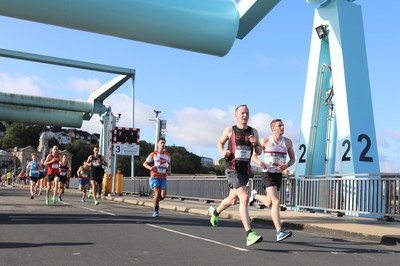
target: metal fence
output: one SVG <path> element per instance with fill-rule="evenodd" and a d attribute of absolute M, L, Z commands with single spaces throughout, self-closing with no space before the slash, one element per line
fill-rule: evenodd
<path fill-rule="evenodd" d="M 210 202 L 223 200 L 229 193 L 229 188 L 225 176 L 210 177 L 204 176 L 187 176 L 189 177 L 168 178 L 168 197 L 172 198 L 191 199 L 200 200 Z M 123 189 L 122 193 L 129 194 L 150 195 L 152 192 L 149 185 L 148 178 L 136 178 L 132 179 L 126 178 L 123 182 Z M 261 178 L 257 176 L 257 177 L 250 179 L 247 187 L 249 194 L 252 189 L 256 189 L 259 194 L 265 194 L 263 183 Z M 282 205 L 286 205 L 289 203 L 290 193 L 284 193 L 290 185 L 286 181 L 286 177 L 283 182 L 280 198 Z"/>
<path fill-rule="evenodd" d="M 296 208 L 336 212 L 348 215 L 369 215 L 393 217 L 400 217 L 400 209 L 399 211 L 400 202 L 399 198 L 400 192 L 400 175 L 394 174 L 392 175 L 381 175 L 381 177 L 368 177 L 368 175 L 354 175 L 351 177 L 343 175 L 339 175 L 328 177 L 318 177 L 293 180 L 295 184 L 291 192 L 294 196 L 289 204 Z"/>
<path fill-rule="evenodd" d="M 340 214 L 353 215 L 375 215 L 381 217 L 400 217 L 400 212 L 399 208 L 400 204 L 399 198 L 400 192 L 400 174 L 379 175 L 382 177 L 368 177 L 368 175 L 359 175 L 347 176 L 338 174 L 330 176 L 318 176 L 296 179 L 293 177 L 284 177 L 280 191 L 280 203 L 281 207 L 296 211 L 301 210 L 305 210 L 325 212 L 335 212 Z M 230 194 L 226 178 L 223 176 L 212 177 L 206 176 L 184 176 L 180 177 L 168 177 L 168 198 L 191 199 L 200 200 L 209 202 L 220 201 Z M 132 194 L 145 196 L 149 196 L 152 192 L 149 185 L 148 177 L 137 177 L 133 178 L 124 178 L 123 181 L 121 194 Z M 260 194 L 266 194 L 262 180 L 259 176 L 256 176 L 248 182 L 248 193 L 254 188 Z M 77 179 L 71 179 L 70 186 L 77 187 Z"/>

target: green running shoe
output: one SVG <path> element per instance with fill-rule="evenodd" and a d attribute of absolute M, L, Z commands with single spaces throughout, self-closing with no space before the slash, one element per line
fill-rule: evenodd
<path fill-rule="evenodd" d="M 49 205 L 49 198 L 46 197 L 46 205 Z"/>
<path fill-rule="evenodd" d="M 92 198 L 92 194 L 91 191 L 88 195 L 88 199 L 91 199 Z"/>
<path fill-rule="evenodd" d="M 96 200 L 94 204 L 97 205 L 99 205 L 99 201 Z"/>
<path fill-rule="evenodd" d="M 53 200 L 53 204 L 56 204 L 57 203 L 57 199 L 58 198 L 54 197 L 51 199 Z"/>
<path fill-rule="evenodd" d="M 211 206 L 210 205 L 208 212 L 208 213 L 211 217 L 210 220 L 210 222 L 213 227 L 217 227 L 219 218 L 218 216 L 214 215 L 215 208 Z"/>
<path fill-rule="evenodd" d="M 248 246 L 261 242 L 263 240 L 262 236 L 258 236 L 256 233 L 256 232 L 253 231 L 249 233 L 246 240 L 247 240 L 246 242 L 247 246 Z"/>

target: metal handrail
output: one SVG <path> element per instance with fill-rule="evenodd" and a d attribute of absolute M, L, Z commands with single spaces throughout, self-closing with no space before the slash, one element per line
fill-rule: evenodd
<path fill-rule="evenodd" d="M 386 217 L 400 217 L 400 174 L 379 174 L 380 178 L 374 177 L 375 175 L 364 174 L 350 175 L 335 175 L 314 176 L 296 179 L 291 176 L 287 176 L 283 179 L 280 191 L 280 206 L 294 211 L 303 210 L 307 210 L 323 212 L 334 212 L 347 215 L 359 216 Z M 204 201 L 220 201 L 229 195 L 229 188 L 225 176 L 179 176 L 168 178 L 168 196 L 172 198 L 188 199 L 192 199 Z M 151 196 L 152 192 L 149 185 L 148 177 L 136 177 L 134 178 L 125 178 L 119 182 L 123 182 L 121 191 L 116 192 L 120 194 L 134 194 L 144 196 Z M 260 194 L 265 194 L 264 185 L 260 176 L 256 176 L 251 178 L 247 186 L 249 194 L 254 188 Z M 74 187 L 73 182 L 78 183 L 71 179 L 71 186 Z"/>

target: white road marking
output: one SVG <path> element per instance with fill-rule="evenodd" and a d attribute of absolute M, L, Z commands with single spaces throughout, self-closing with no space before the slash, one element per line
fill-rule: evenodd
<path fill-rule="evenodd" d="M 86 209 L 91 211 L 96 212 L 102 213 L 113 216 L 118 216 L 115 214 L 107 212 L 94 209 L 86 207 L 81 207 L 82 209 Z"/>
<path fill-rule="evenodd" d="M 228 247 L 241 251 L 250 251 L 247 249 L 245 249 L 238 247 L 226 244 L 220 242 L 205 238 L 196 236 L 173 230 L 155 225 L 150 224 L 146 224 L 146 225 L 157 228 L 174 233 L 197 239 L 209 242 L 220 245 Z"/>

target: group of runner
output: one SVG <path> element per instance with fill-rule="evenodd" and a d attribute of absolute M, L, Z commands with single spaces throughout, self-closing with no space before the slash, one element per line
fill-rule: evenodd
<path fill-rule="evenodd" d="M 225 172 L 230 190 L 229 195 L 215 208 L 210 206 L 209 210 L 210 218 L 210 222 L 213 227 L 217 227 L 220 214 L 225 210 L 239 201 L 239 212 L 244 229 L 246 233 L 246 244 L 249 246 L 261 242 L 263 238 L 251 229 L 248 206 L 253 204 L 255 200 L 262 202 L 267 206 L 271 208 L 271 215 L 276 231 L 276 237 L 277 241 L 281 241 L 292 236 L 292 232 L 286 230 L 282 226 L 280 219 L 279 208 L 279 192 L 282 182 L 283 177 L 282 172 L 286 170 L 295 163 L 295 158 L 292 141 L 289 138 L 283 137 L 284 131 L 284 125 L 281 119 L 275 119 L 270 122 L 269 126 L 272 132 L 272 135 L 260 139 L 257 130 L 249 126 L 248 123 L 250 117 L 249 108 L 244 104 L 238 106 L 235 110 L 236 125 L 225 128 L 218 142 L 218 149 L 221 155 L 225 160 L 226 169 Z M 262 178 L 264 185 L 264 191 L 259 191 L 253 190 L 249 198 L 246 186 L 250 177 L 251 161 L 255 162 L 262 170 Z M 263 157 L 261 160 L 257 157 L 261 155 Z M 226 148 L 224 144 L 228 144 Z"/>
<path fill-rule="evenodd" d="M 32 159 L 28 164 L 26 170 L 30 180 L 30 196 L 33 200 L 37 189 L 36 184 L 42 181 L 47 176 L 46 191 L 45 204 L 50 205 L 50 193 L 53 192 L 52 203 L 55 204 L 59 201 L 61 201 L 67 185 L 67 178 L 68 174 L 71 170 L 71 166 L 69 166 L 67 154 L 60 157 L 58 146 L 53 146 L 50 154 L 48 154 L 45 160 L 38 161 L 37 153 L 32 153 L 31 157 Z M 99 148 L 97 145 L 93 150 L 93 155 L 90 155 L 87 160 L 84 161 L 82 166 L 78 169 L 77 173 L 79 178 L 79 183 L 80 191 L 82 191 L 82 197 L 81 201 L 85 203 L 85 199 L 89 186 L 89 179 L 92 189 L 92 193 L 89 193 L 88 198 L 93 198 L 95 206 L 99 204 L 97 193 L 101 194 L 101 186 L 104 173 L 103 166 L 108 166 L 103 156 L 99 155 Z M 42 186 L 40 185 L 38 194 L 41 193 Z"/>
<path fill-rule="evenodd" d="M 89 188 L 89 183 L 91 186 L 91 191 L 89 191 L 88 197 L 89 199 L 93 198 L 95 205 L 99 205 L 98 196 L 101 196 L 102 184 L 103 177 L 104 175 L 104 171 L 103 166 L 107 166 L 107 163 L 102 155 L 99 154 L 99 148 L 97 145 L 93 150 L 93 154 L 88 157 L 79 168 L 77 172 L 79 179 L 79 188 L 82 194 L 80 195 L 82 196 L 81 201 L 84 202 Z"/>
<path fill-rule="evenodd" d="M 32 161 L 29 162 L 26 168 L 26 172 L 28 177 L 29 177 L 30 187 L 30 196 L 32 200 L 36 194 L 39 195 L 43 194 L 42 193 L 43 179 L 46 175 L 45 173 L 44 160 L 38 161 L 38 158 L 36 153 L 32 153 L 31 155 Z M 36 190 L 39 188 L 39 191 Z"/>
<path fill-rule="evenodd" d="M 270 124 L 272 135 L 260 139 L 256 129 L 248 126 L 249 116 L 249 108 L 245 105 L 239 105 L 235 110 L 236 125 L 226 127 L 217 143 L 220 154 L 225 160 L 225 172 L 230 190 L 229 195 L 215 208 L 210 205 L 209 212 L 211 226 L 217 227 L 220 213 L 239 202 L 239 212 L 246 235 L 246 242 L 247 246 L 261 242 L 263 238 L 251 229 L 248 209 L 256 200 L 262 202 L 271 209 L 271 216 L 277 232 L 276 235 L 277 241 L 281 241 L 292 236 L 292 232 L 286 230 L 281 225 L 279 210 L 279 192 L 283 177 L 282 173 L 295 163 L 293 144 L 289 138 L 283 137 L 284 131 L 284 125 L 281 119 L 273 119 Z M 144 167 L 150 171 L 150 186 L 154 193 L 154 206 L 153 217 L 159 217 L 159 202 L 165 198 L 167 193 L 167 176 L 171 175 L 171 155 L 165 149 L 166 141 L 164 137 L 157 140 L 157 150 L 150 153 L 143 163 Z M 108 166 L 103 156 L 99 155 L 99 147 L 95 147 L 93 152 L 78 170 L 79 186 L 82 193 L 81 202 L 85 202 L 90 179 L 93 193 L 89 193 L 89 198 L 93 197 L 95 206 L 99 204 L 97 197 L 98 185 L 102 183 L 104 173 L 103 166 Z M 58 199 L 62 201 L 61 197 L 65 183 L 61 173 L 69 167 L 64 163 L 64 158 L 60 161 L 58 153 L 58 147 L 54 146 L 44 162 L 44 166 L 48 166 L 48 184 L 46 192 L 46 204 L 49 205 L 49 193 L 56 179 L 56 184 L 53 196 L 53 204 L 57 202 L 56 193 L 58 193 Z M 261 167 L 265 195 L 259 191 L 252 190 L 250 198 L 246 186 L 250 177 L 250 164 L 252 160 Z M 31 178 L 31 198 L 33 198 L 32 186 L 37 180 L 42 166 L 37 162 L 36 155 L 32 153 L 32 161 L 28 166 Z M 57 186 L 57 177 L 59 178 L 60 186 Z M 262 154 L 262 161 L 257 157 Z"/>
<path fill-rule="evenodd" d="M 32 160 L 27 164 L 26 171 L 28 177 L 29 175 L 30 183 L 30 195 L 31 199 L 34 199 L 35 194 L 42 195 L 42 187 L 44 178 L 47 177 L 46 190 L 46 205 L 49 205 L 50 201 L 50 192 L 53 191 L 53 195 L 52 200 L 55 205 L 57 201 L 62 201 L 62 195 L 64 194 L 65 188 L 67 185 L 67 173 L 72 169 L 68 164 L 68 159 L 67 155 L 63 155 L 60 159 L 59 151 L 57 146 L 53 146 L 50 154 L 46 158 L 39 161 L 36 153 L 32 153 L 31 158 Z M 37 193 L 37 184 L 39 184 L 39 190 Z M 47 168 L 47 174 L 45 173 Z"/>
<path fill-rule="evenodd" d="M 217 227 L 220 214 L 231 206 L 238 203 L 240 216 L 246 235 L 246 242 L 247 246 L 261 242 L 263 238 L 252 230 L 250 220 L 248 208 L 256 201 L 262 202 L 271 209 L 271 215 L 276 231 L 276 238 L 278 242 L 293 236 L 291 232 L 282 227 L 279 210 L 279 191 L 281 187 L 283 175 L 282 173 L 295 163 L 295 158 L 292 141 L 284 136 L 284 125 L 281 119 L 275 119 L 270 122 L 271 135 L 260 139 L 257 129 L 248 126 L 249 116 L 249 108 L 245 105 L 239 105 L 235 110 L 236 125 L 226 127 L 217 143 L 221 157 L 225 159 L 225 173 L 230 191 L 228 196 L 216 207 L 210 206 L 209 211 L 211 226 Z M 165 149 L 166 139 L 160 138 L 157 143 L 157 151 L 151 152 L 142 165 L 150 171 L 150 186 L 154 193 L 154 206 L 153 217 L 159 217 L 159 202 L 165 198 L 167 193 L 167 176 L 171 175 L 171 155 Z M 247 186 L 250 177 L 252 160 L 262 169 L 262 177 L 264 185 L 263 191 L 252 190 L 250 198 L 247 190 Z M 262 159 L 257 158 L 262 155 Z"/>

